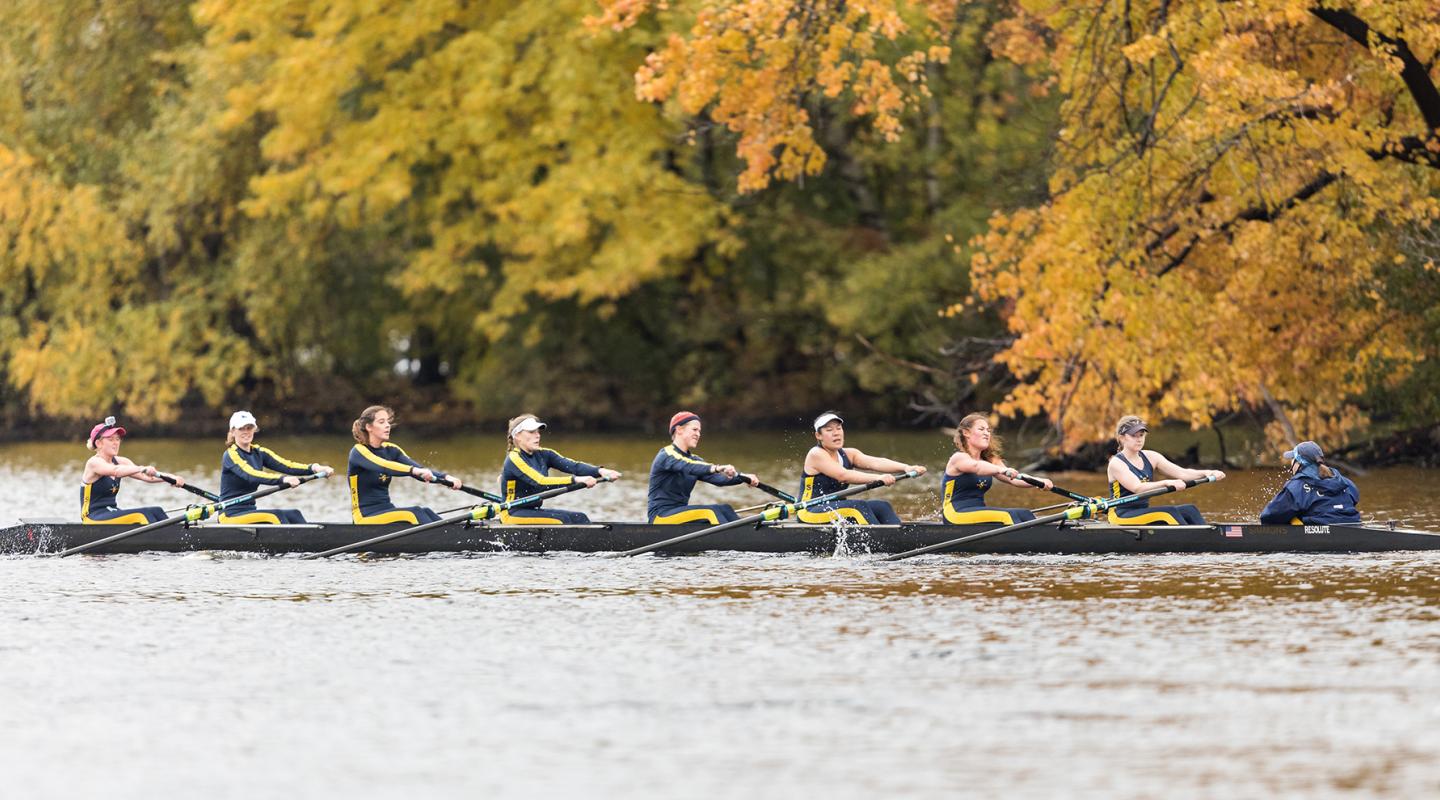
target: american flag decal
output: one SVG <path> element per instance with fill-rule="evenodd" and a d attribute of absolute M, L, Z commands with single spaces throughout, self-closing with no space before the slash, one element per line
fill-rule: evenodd
<path fill-rule="evenodd" d="M 1233 526 L 1227 526 L 1223 528 L 1223 533 L 1224 537 L 1237 538 L 1243 537 L 1243 531 L 1241 527 L 1232 525 Z"/>

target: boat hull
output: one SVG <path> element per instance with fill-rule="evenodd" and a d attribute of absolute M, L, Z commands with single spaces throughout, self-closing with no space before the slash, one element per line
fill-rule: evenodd
<path fill-rule="evenodd" d="M 1068 554 L 1275 552 L 1377 552 L 1440 549 L 1440 533 L 1376 526 L 1271 526 L 1251 524 L 1127 527 L 1104 524 L 1051 524 L 1008 533 L 959 546 L 952 552 Z M 569 526 L 466 525 L 458 523 L 366 548 L 367 553 L 414 554 L 437 552 L 616 552 L 644 546 L 705 527 L 701 525 L 658 526 L 628 523 Z M 897 553 L 1000 527 L 996 525 L 953 526 L 936 523 L 909 523 L 897 526 L 784 525 L 733 529 L 664 548 L 656 552 L 675 554 L 714 551 L 829 554 Z M 231 551 L 271 554 L 310 553 L 341 547 L 405 528 L 401 525 L 383 526 L 324 524 L 298 526 L 205 525 L 174 527 L 135 536 L 89 551 L 93 554 L 156 552 Z M 0 554 L 50 554 L 122 532 L 126 527 L 54 522 L 27 522 L 0 530 Z"/>

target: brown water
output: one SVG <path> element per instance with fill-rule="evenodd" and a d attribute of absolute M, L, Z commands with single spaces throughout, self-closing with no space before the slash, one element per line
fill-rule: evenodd
<path fill-rule="evenodd" d="M 1440 556 L 1404 554 L 1123 557 L 932 556 L 892 565 L 871 559 L 722 554 L 615 561 L 581 555 L 442 557 L 317 562 L 217 555 L 0 559 L 0 761 L 6 797 L 395 797 L 402 796 L 877 797 L 1419 797 L 1440 794 Z M 82 448 L 19 444 L 0 449 L 0 474 L 9 490 L 0 518 L 74 516 Z M 637 518 L 643 507 L 643 472 L 659 443 L 631 438 L 555 438 L 552 447 L 628 471 L 633 479 L 580 494 L 569 505 L 601 518 Z M 1387 469 L 1359 478 L 1365 514 L 1440 530 L 1433 473 Z M 759 471 L 775 485 L 793 486 L 805 443 L 716 436 L 700 452 Z M 1251 520 L 1282 479 L 1278 471 L 1250 472 L 1182 495 L 1213 516 Z M 413 455 L 465 476 L 495 474 L 500 454 L 490 441 L 404 442 Z M 944 439 L 896 435 L 851 444 L 943 467 Z M 280 496 L 318 519 L 344 519 L 344 488 L 337 482 Z M 194 444 L 132 441 L 123 452 L 185 472 L 201 465 Z M 906 517 L 933 514 L 937 477 L 888 493 Z M 341 464 L 343 440 L 268 441 L 283 454 Z M 187 496 L 167 488 L 126 486 L 126 502 L 183 504 Z M 402 482 L 403 497 L 445 508 L 453 493 Z M 1044 505 L 1053 495 L 1000 489 L 1004 504 Z M 1101 475 L 1057 475 L 1075 490 L 1098 491 Z M 720 501 L 764 496 L 733 488 L 707 495 Z"/>

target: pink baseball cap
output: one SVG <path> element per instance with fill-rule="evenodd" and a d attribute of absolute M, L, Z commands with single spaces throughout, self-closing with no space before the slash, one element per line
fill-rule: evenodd
<path fill-rule="evenodd" d="M 124 437 L 127 433 L 125 428 L 116 424 L 116 420 L 114 416 L 107 416 L 104 421 L 96 425 L 91 430 L 87 442 L 87 449 L 94 449 L 96 441 L 110 432 L 118 433 L 119 437 Z"/>

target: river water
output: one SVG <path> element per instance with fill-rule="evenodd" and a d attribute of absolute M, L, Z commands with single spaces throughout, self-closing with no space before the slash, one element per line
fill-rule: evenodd
<path fill-rule="evenodd" d="M 932 556 L 892 565 L 872 559 L 720 554 L 611 560 L 582 555 L 431 557 L 316 562 L 216 554 L 0 559 L 0 728 L 10 733 L 0 755 L 6 797 L 222 797 L 575 796 L 696 797 L 893 796 L 1132 797 L 1416 797 L 1440 794 L 1440 555 L 1405 554 L 1100 557 Z M 82 447 L 31 443 L 0 448 L 1 518 L 75 518 Z M 569 506 L 605 519 L 638 518 L 653 440 L 556 436 L 549 446 L 627 471 L 627 480 L 575 495 Z M 1434 473 L 1396 468 L 1359 477 L 1366 516 L 1440 530 Z M 933 515 L 947 444 L 935 436 L 877 435 L 851 444 L 932 466 L 932 476 L 888 493 L 905 517 Z M 716 436 L 699 449 L 790 488 L 805 441 Z M 1282 481 L 1278 469 L 1252 470 L 1184 495 L 1214 518 L 1251 519 Z M 213 485 L 217 444 L 136 439 L 122 452 Z M 467 477 L 495 474 L 501 453 L 489 439 L 405 443 L 412 455 Z M 345 489 L 338 480 L 278 496 L 317 520 L 345 519 Z M 294 458 L 343 464 L 341 439 L 276 439 L 266 444 Z M 126 485 L 124 503 L 185 504 L 174 488 Z M 401 481 L 396 497 L 448 509 L 453 493 Z M 1035 507 L 1058 497 L 1006 488 L 997 502 Z M 1101 474 L 1056 475 L 1062 486 L 1099 492 Z M 730 488 L 705 495 L 742 504 L 762 495 Z"/>

